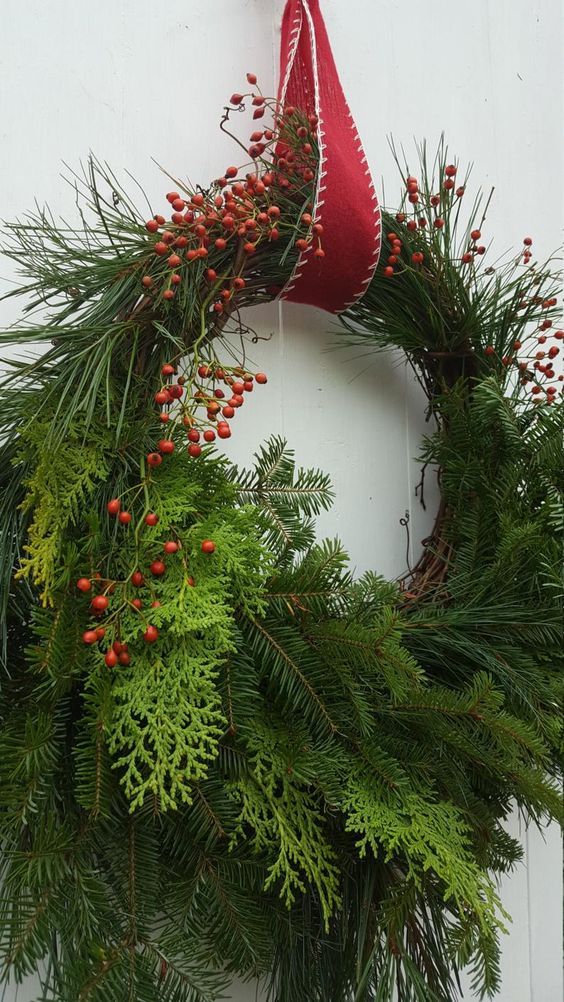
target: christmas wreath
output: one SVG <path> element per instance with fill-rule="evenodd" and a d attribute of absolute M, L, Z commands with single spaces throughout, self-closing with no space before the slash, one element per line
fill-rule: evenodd
<path fill-rule="evenodd" d="M 438 471 L 441 506 L 418 565 L 399 583 L 370 573 L 354 580 L 340 542 L 317 540 L 314 518 L 333 501 L 327 476 L 298 468 L 284 441 L 268 439 L 249 470 L 236 469 L 216 447 L 267 380 L 247 359 L 244 346 L 254 335 L 242 310 L 289 290 L 306 254 L 311 282 L 323 282 L 326 228 L 316 211 L 324 138 L 310 109 L 264 98 L 252 73 L 247 94 L 233 94 L 221 128 L 244 108 L 273 122 L 251 133 L 247 167 L 230 167 L 206 189 L 174 181 L 165 215 L 140 212 L 109 168 L 94 159 L 74 178 L 81 225 L 70 225 L 39 209 L 10 226 L 6 253 L 18 263 L 30 322 L 1 334 L 2 343 L 44 345 L 38 358 L 11 358 L 1 389 L 1 598 L 5 624 L 1 754 L 1 934 L 5 979 L 40 972 L 43 998 L 59 1002 L 213 1002 L 236 975 L 260 979 L 275 1002 L 451 1001 L 459 996 L 459 971 L 468 966 L 475 991 L 492 995 L 499 985 L 498 934 L 506 921 L 495 880 L 519 861 L 522 848 L 503 826 L 514 805 L 535 822 L 560 816 L 562 622 L 561 591 L 563 406 L 554 365 L 564 333 L 557 329 L 556 275 L 533 260 L 529 237 L 520 254 L 487 266 L 480 195 L 468 210 L 467 182 L 442 146 L 430 167 L 423 147 L 417 179 L 401 167 L 403 194 L 397 213 L 381 212 L 382 256 L 361 297 L 339 314 L 343 339 L 375 350 L 401 348 L 427 395 L 430 426 L 420 461 Z"/>

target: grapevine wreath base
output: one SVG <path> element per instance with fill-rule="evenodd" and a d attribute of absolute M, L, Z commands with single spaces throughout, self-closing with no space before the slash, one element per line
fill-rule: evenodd
<path fill-rule="evenodd" d="M 5 979 L 40 972 L 43 998 L 60 1002 L 212 1002 L 236 975 L 262 980 L 269 999 L 279 1002 L 458 999 L 460 969 L 468 967 L 476 991 L 494 995 L 499 983 L 498 934 L 507 921 L 496 892 L 496 878 L 514 867 L 523 850 L 503 825 L 513 805 L 538 824 L 558 815 L 560 753 L 562 384 L 553 367 L 561 342 L 552 270 L 536 264 L 528 237 L 520 254 L 489 266 L 480 196 L 469 207 L 465 180 L 442 146 L 431 168 L 423 148 L 417 179 L 401 169 L 404 194 L 397 214 L 383 213 L 383 254 L 365 295 L 341 315 L 343 341 L 374 349 L 401 348 L 427 394 L 430 432 L 420 452 L 423 468 L 439 469 L 441 500 L 436 525 L 413 572 L 399 585 L 370 573 L 354 580 L 339 541 L 315 541 L 315 516 L 333 500 L 328 479 L 318 471 L 297 469 L 285 442 L 269 439 L 247 472 L 234 468 L 215 445 L 237 431 L 237 410 L 268 389 L 244 353 L 253 334 L 241 309 L 276 297 L 307 248 L 323 269 L 323 228 L 311 215 L 319 149 L 316 117 L 264 98 L 250 73 L 248 95 L 234 95 L 221 127 L 244 106 L 272 121 L 255 127 L 245 167 L 230 167 L 206 189 L 175 183 L 165 215 L 139 212 L 108 168 L 93 160 L 75 179 L 82 224 L 74 228 L 39 210 L 10 226 L 7 253 L 19 266 L 30 321 L 1 335 L 3 343 L 43 343 L 38 359 L 11 362 L 2 386 L 2 598 L 5 620 L 1 753 L 2 901 L 0 920 Z"/>

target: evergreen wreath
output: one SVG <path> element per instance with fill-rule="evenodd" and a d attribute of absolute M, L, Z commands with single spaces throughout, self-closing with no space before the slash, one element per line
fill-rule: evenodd
<path fill-rule="evenodd" d="M 466 181 L 442 145 L 432 165 L 421 147 L 419 181 L 399 163 L 405 191 L 397 214 L 384 213 L 383 259 L 362 299 L 341 315 L 342 339 L 376 351 L 400 347 L 426 392 L 431 430 L 422 446 L 421 462 L 438 470 L 441 499 L 436 524 L 416 568 L 401 582 L 387 582 L 373 572 L 354 580 L 339 541 L 316 541 L 315 516 L 333 502 L 329 479 L 320 471 L 298 469 L 285 442 L 271 437 L 248 472 L 235 468 L 215 447 L 267 379 L 248 365 L 244 343 L 254 336 L 240 310 L 276 297 L 308 244 L 323 265 L 323 231 L 311 216 L 318 149 L 315 117 L 265 98 L 249 73 L 250 95 L 234 94 L 221 126 L 250 101 L 256 119 L 270 111 L 274 125 L 251 134 L 250 167 L 230 167 L 206 189 L 174 181 L 169 216 L 140 212 L 107 166 L 93 159 L 74 177 L 80 226 L 57 220 L 40 208 L 10 226 L 6 253 L 19 265 L 29 321 L 0 335 L 3 343 L 44 345 L 38 358 L 10 361 L 1 389 L 1 599 L 5 625 L 1 752 L 1 936 L 6 980 L 40 972 L 43 999 L 53 1002 L 213 1002 L 236 975 L 262 979 L 269 999 L 279 1002 L 450 1002 L 459 997 L 459 970 L 469 966 L 475 990 L 493 996 L 499 986 L 498 935 L 506 920 L 495 881 L 521 858 L 521 846 L 503 827 L 513 804 L 537 824 L 561 816 L 562 526 L 562 404 L 554 364 L 564 332 L 555 329 L 557 274 L 532 260 L 531 239 L 518 255 L 485 267 L 481 195 L 467 211 Z"/>

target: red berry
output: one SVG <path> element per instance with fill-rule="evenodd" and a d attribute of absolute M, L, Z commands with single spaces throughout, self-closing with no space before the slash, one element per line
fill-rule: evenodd
<path fill-rule="evenodd" d="M 227 404 L 222 410 L 222 414 L 227 418 L 233 418 L 235 414 L 235 410 L 231 405 Z"/>
<path fill-rule="evenodd" d="M 172 554 L 176 553 L 179 549 L 179 544 L 173 540 L 169 540 L 164 543 L 163 548 L 164 552 L 168 554 Z"/>
<path fill-rule="evenodd" d="M 467 264 L 472 262 L 473 261 L 473 257 L 472 253 L 468 252 L 464 253 L 466 254 L 463 254 L 461 259 L 463 264 Z"/>
<path fill-rule="evenodd" d="M 203 437 L 206 442 L 211 442 L 215 440 L 215 433 L 212 429 L 208 429 L 203 432 Z"/>
<path fill-rule="evenodd" d="M 200 438 L 200 433 L 196 428 L 191 428 L 188 433 L 187 437 L 190 442 L 197 443 Z"/>
<path fill-rule="evenodd" d="M 169 394 L 172 399 L 180 399 L 184 392 L 183 386 L 176 383 L 177 384 L 169 385 L 168 390 Z"/>
<path fill-rule="evenodd" d="M 439 229 L 443 227 L 444 225 L 444 221 L 443 219 L 439 217 L 435 219 L 433 224 L 435 228 Z"/>
<path fill-rule="evenodd" d="M 123 666 L 129 666 L 131 658 L 127 651 L 121 651 L 118 657 L 119 664 Z"/>
<path fill-rule="evenodd" d="M 166 196 L 167 201 L 172 204 L 175 200 L 180 198 L 180 196 L 178 192 L 174 191 L 173 192 L 169 192 Z"/>
<path fill-rule="evenodd" d="M 83 643 L 90 645 L 96 643 L 98 639 L 97 631 L 93 630 L 88 630 L 83 633 L 82 637 Z"/>
<path fill-rule="evenodd" d="M 131 603 L 133 607 L 139 610 L 141 609 L 143 604 L 141 599 L 137 598 L 134 598 Z"/>
<path fill-rule="evenodd" d="M 133 573 L 131 577 L 131 581 L 134 586 L 138 587 L 142 586 L 145 582 L 144 576 L 141 571 L 138 570 Z"/>
<path fill-rule="evenodd" d="M 241 395 L 244 391 L 244 382 L 237 381 L 232 384 L 232 390 L 234 394 Z"/>
<path fill-rule="evenodd" d="M 169 439 L 161 439 L 158 444 L 158 447 L 161 453 L 168 455 L 174 452 L 175 445 L 173 441 Z"/>
<path fill-rule="evenodd" d="M 201 545 L 201 549 L 203 553 L 208 554 L 212 554 L 216 548 L 216 544 L 211 540 L 204 540 Z"/>
<path fill-rule="evenodd" d="M 168 301 L 169 301 L 173 299 L 175 294 L 173 290 L 171 289 L 166 289 L 163 293 L 163 298 Z"/>
<path fill-rule="evenodd" d="M 487 356 L 491 356 L 495 354 L 495 350 L 493 346 L 489 345 L 485 348 L 485 353 Z"/>
<path fill-rule="evenodd" d="M 481 236 L 481 231 L 478 229 L 474 229 L 473 231 L 472 229 L 470 236 L 473 241 L 477 241 Z"/>
<path fill-rule="evenodd" d="M 414 252 L 411 257 L 413 264 L 418 265 L 422 263 L 423 263 L 424 257 L 423 253 L 421 252 Z"/>
<path fill-rule="evenodd" d="M 180 212 L 184 210 L 186 206 L 185 200 L 179 197 L 174 199 L 171 204 L 173 209 L 177 212 Z"/>
<path fill-rule="evenodd" d="M 96 611 L 104 611 L 108 608 L 109 604 L 109 599 L 104 595 L 95 596 L 92 600 L 91 607 Z"/>
<path fill-rule="evenodd" d="M 118 662 L 118 656 L 113 649 L 109 649 L 106 653 L 104 658 L 106 666 L 109 668 L 112 668 L 116 666 Z"/>
<path fill-rule="evenodd" d="M 95 629 L 96 637 L 98 641 L 104 638 L 105 634 L 105 628 L 101 627 L 99 627 Z"/>
<path fill-rule="evenodd" d="M 170 402 L 171 398 L 167 390 L 161 390 L 156 393 L 154 398 L 156 403 L 161 406 Z"/>
<path fill-rule="evenodd" d="M 392 277 L 394 274 L 394 268 L 390 266 L 386 266 L 383 271 L 384 276 L 387 277 Z"/>
<path fill-rule="evenodd" d="M 147 275 L 142 278 L 142 284 L 145 288 L 149 288 L 153 285 L 153 281 L 151 277 Z"/>
<path fill-rule="evenodd" d="M 443 188 L 446 190 L 453 190 L 455 181 L 451 179 L 447 179 L 443 184 Z"/>
<path fill-rule="evenodd" d="M 191 587 L 194 587 L 195 585 L 194 577 L 190 576 L 186 579 L 186 583 Z"/>
<path fill-rule="evenodd" d="M 159 225 L 156 219 L 151 219 L 146 222 L 145 226 L 148 232 L 153 233 L 157 232 Z"/>
<path fill-rule="evenodd" d="M 256 374 L 255 379 L 256 383 L 261 384 L 266 384 L 268 380 L 267 381 L 267 376 L 264 372 L 260 372 Z"/>
<path fill-rule="evenodd" d="M 85 592 L 90 591 L 91 587 L 91 583 L 89 579 L 83 577 L 77 580 L 77 587 L 80 591 Z"/>
<path fill-rule="evenodd" d="M 148 454 L 147 458 L 147 462 L 149 466 L 153 467 L 158 467 L 162 462 L 162 457 L 159 453 L 153 452 Z"/>
<path fill-rule="evenodd" d="M 152 512 L 148 512 L 144 520 L 146 525 L 150 526 L 154 526 L 158 523 L 159 519 L 158 515 Z"/>
<path fill-rule="evenodd" d="M 256 85 L 257 81 L 257 76 L 253 73 L 247 73 L 246 78 L 247 78 L 247 82 L 252 86 Z"/>
<path fill-rule="evenodd" d="M 236 92 L 231 95 L 230 99 L 230 103 L 234 105 L 240 105 L 243 100 L 243 95 L 237 92 Z M 229 176 L 228 172 L 225 173 Z"/>
<path fill-rule="evenodd" d="M 162 561 L 157 559 L 151 563 L 150 568 L 151 573 L 155 576 L 161 576 L 165 573 L 166 569 L 165 565 Z"/>
<path fill-rule="evenodd" d="M 174 366 L 168 363 L 163 365 L 161 371 L 162 375 L 166 377 L 174 374 L 175 370 Z"/>
<path fill-rule="evenodd" d="M 413 231 L 417 230 L 417 224 L 415 220 L 409 219 L 406 225 L 408 230 Z"/>
<path fill-rule="evenodd" d="M 118 519 L 120 523 L 125 525 L 129 524 L 132 520 L 132 514 L 126 511 L 121 511 L 118 516 Z"/>
<path fill-rule="evenodd" d="M 457 174 L 457 169 L 455 165 L 449 165 L 445 167 L 445 175 L 448 177 L 453 177 Z"/>
<path fill-rule="evenodd" d="M 154 643 L 158 638 L 159 634 L 157 628 L 151 625 L 149 625 L 143 634 L 145 642 L 150 643 Z"/>
<path fill-rule="evenodd" d="M 524 237 L 523 243 L 525 246 L 530 247 L 532 244 L 533 243 L 532 238 L 528 237 L 526 237 L 525 239 Z"/>
<path fill-rule="evenodd" d="M 168 247 L 166 242 L 162 241 L 158 241 L 154 246 L 154 250 L 157 255 L 161 256 L 168 253 Z"/>
<path fill-rule="evenodd" d="M 188 447 L 187 451 L 189 455 L 193 458 L 198 458 L 202 453 L 202 448 L 199 444 L 191 443 Z"/>
<path fill-rule="evenodd" d="M 121 504 L 118 499 L 111 499 L 107 504 L 107 510 L 110 515 L 116 516 L 120 510 Z"/>
<path fill-rule="evenodd" d="M 219 439 L 228 439 L 231 435 L 231 430 L 228 424 L 222 422 L 222 423 L 218 424 L 217 432 Z M 225 414 L 225 408 L 224 411 Z"/>

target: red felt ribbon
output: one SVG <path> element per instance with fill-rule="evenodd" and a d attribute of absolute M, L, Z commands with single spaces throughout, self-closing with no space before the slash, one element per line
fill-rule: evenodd
<path fill-rule="evenodd" d="M 343 92 L 333 58 L 327 33 L 317 0 L 287 0 L 282 23 L 279 100 L 283 106 L 294 105 L 307 113 L 317 115 L 320 153 L 313 210 L 313 222 L 323 225 L 322 245 L 325 255 L 322 259 L 314 255 L 315 242 L 311 241 L 307 249 L 301 253 L 292 275 L 280 294 L 281 298 L 316 306 L 332 313 L 340 313 L 363 295 L 369 284 L 379 259 L 381 243 L 381 213 L 363 147 Z"/>

